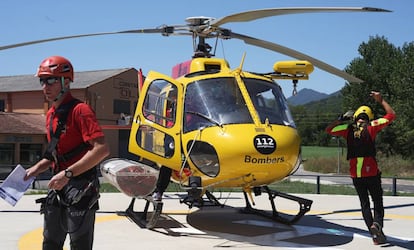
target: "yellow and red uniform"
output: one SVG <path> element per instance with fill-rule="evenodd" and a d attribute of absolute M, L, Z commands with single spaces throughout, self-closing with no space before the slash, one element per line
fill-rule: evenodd
<path fill-rule="evenodd" d="M 375 148 L 367 151 L 371 152 L 361 152 L 362 150 L 357 149 L 354 153 L 351 148 L 353 144 L 350 142 L 354 133 L 352 125 L 346 124 L 339 124 L 339 125 L 326 129 L 326 132 L 331 135 L 344 137 L 348 143 L 348 156 L 350 167 L 349 171 L 352 178 L 356 178 L 372 176 L 376 176 L 379 172 L 378 165 L 375 156 Z M 374 145 L 375 138 L 378 132 L 395 120 L 395 114 L 387 114 L 381 118 L 374 120 L 370 121 L 366 127 L 370 140 L 372 140 L 369 144 Z M 365 145 L 365 147 L 369 147 L 369 145 Z M 349 153 L 352 151 L 352 154 Z"/>

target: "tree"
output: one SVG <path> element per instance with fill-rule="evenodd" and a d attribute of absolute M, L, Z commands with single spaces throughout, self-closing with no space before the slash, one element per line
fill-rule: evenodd
<path fill-rule="evenodd" d="M 368 42 L 360 45 L 358 50 L 361 56 L 354 59 L 346 69 L 347 72 L 365 81 L 361 84 L 350 83 L 346 85 L 342 90 L 343 98 L 343 107 L 355 108 L 361 105 L 367 105 L 372 107 L 375 114 L 379 115 L 383 115 L 383 110 L 380 104 L 374 102 L 369 96 L 371 90 L 379 91 L 383 96 L 391 105 L 397 113 L 397 120 L 386 129 L 385 129 L 377 139 L 378 145 L 378 149 L 387 154 L 393 153 L 397 153 L 407 157 L 413 157 L 414 149 L 414 77 L 413 73 L 414 67 L 414 43 L 406 44 L 400 49 L 391 44 L 383 37 L 370 37 Z"/>
<path fill-rule="evenodd" d="M 382 106 L 369 97 L 370 91 L 379 91 L 395 110 L 398 118 L 377 137 L 377 150 L 387 154 L 399 154 L 406 158 L 414 159 L 414 42 L 404 44 L 401 48 L 389 43 L 387 39 L 383 37 L 375 36 L 360 45 L 358 49 L 360 56 L 354 59 L 346 68 L 347 72 L 363 80 L 363 84 L 349 83 L 341 90 L 341 95 L 334 98 L 330 98 L 297 107 L 292 107 L 292 113 L 295 118 L 299 133 L 302 137 L 302 145 L 320 145 L 325 146 L 330 143 L 330 138 L 321 132 L 335 117 L 336 112 L 344 112 L 348 110 L 353 110 L 362 105 L 367 105 L 372 108 L 377 117 L 384 114 Z M 331 101 L 341 99 L 343 103 L 339 104 Z M 343 106 L 338 109 L 338 105 Z"/>
<path fill-rule="evenodd" d="M 395 123 L 395 131 L 397 138 L 397 142 L 395 146 L 398 148 L 398 153 L 408 157 L 414 158 L 414 84 L 414 43 L 413 42 L 406 44 L 401 48 L 401 55 L 400 62 L 396 68 L 390 83 L 396 98 L 394 99 L 395 103 L 395 108 L 397 115 L 397 119 Z"/>

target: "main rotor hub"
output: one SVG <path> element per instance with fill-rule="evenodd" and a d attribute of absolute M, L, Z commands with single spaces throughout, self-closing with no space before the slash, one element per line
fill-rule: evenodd
<path fill-rule="evenodd" d="M 215 20 L 215 18 L 202 16 L 198 16 L 200 17 L 189 17 L 184 20 L 191 25 L 195 26 L 202 25 L 208 25 L 211 21 Z"/>

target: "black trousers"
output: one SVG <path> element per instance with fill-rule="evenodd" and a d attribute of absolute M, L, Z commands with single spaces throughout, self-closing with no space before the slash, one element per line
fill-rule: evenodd
<path fill-rule="evenodd" d="M 357 178 L 353 178 L 353 183 L 359 197 L 363 218 L 368 229 L 369 229 L 373 222 L 377 222 L 383 227 L 384 214 L 383 197 L 383 191 L 381 183 L 381 175 L 380 172 L 377 176 Z M 373 215 L 372 215 L 369 197 L 370 194 L 374 206 L 373 211 Z"/>
<path fill-rule="evenodd" d="M 95 218 L 96 208 L 88 209 L 78 209 L 74 207 L 68 207 L 52 205 L 46 205 L 44 212 L 43 250 L 62 250 L 67 235 L 69 234 L 70 240 L 71 250 L 91 250 L 93 245 Z"/>
<path fill-rule="evenodd" d="M 44 213 L 43 250 L 62 250 L 67 234 L 70 238 L 70 244 L 71 250 L 92 250 L 94 236 L 95 216 L 96 212 L 99 208 L 99 182 L 96 175 L 89 178 L 72 178 L 66 186 L 62 190 L 58 191 L 50 190 L 45 201 L 42 205 L 42 212 Z"/>
<path fill-rule="evenodd" d="M 156 190 L 154 191 L 158 192 L 163 193 L 167 188 L 169 184 L 172 172 L 172 169 L 168 168 L 169 167 L 162 166 L 160 169 L 159 175 L 156 186 Z"/>

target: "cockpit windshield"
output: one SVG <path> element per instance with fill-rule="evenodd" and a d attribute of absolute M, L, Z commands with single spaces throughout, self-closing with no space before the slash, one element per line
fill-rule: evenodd
<path fill-rule="evenodd" d="M 215 126 L 220 126 L 228 124 L 254 123 L 249 112 L 244 99 L 237 84 L 236 79 L 228 77 L 226 78 L 219 78 L 196 81 L 188 85 L 185 96 L 185 105 L 184 110 L 185 114 L 184 121 L 184 132 L 190 131 L 204 127 Z M 290 126 L 295 126 L 285 98 L 279 86 L 276 84 L 256 79 L 245 78 L 244 81 L 250 97 L 262 123 L 276 124 Z"/>
<path fill-rule="evenodd" d="M 287 125 L 286 126 L 296 127 L 292 116 L 289 110 L 287 102 L 281 90 L 279 85 L 265 81 L 257 79 L 246 79 L 245 77 L 244 82 L 254 106 L 259 116 L 262 123 L 268 122 L 271 124 Z"/>
<path fill-rule="evenodd" d="M 184 132 L 185 132 L 197 129 L 201 127 L 216 126 L 221 126 L 225 124 L 254 123 L 250 115 L 243 97 L 234 78 L 216 78 L 197 81 L 189 84 L 186 90 L 184 112 L 185 110 L 184 127 Z"/>

